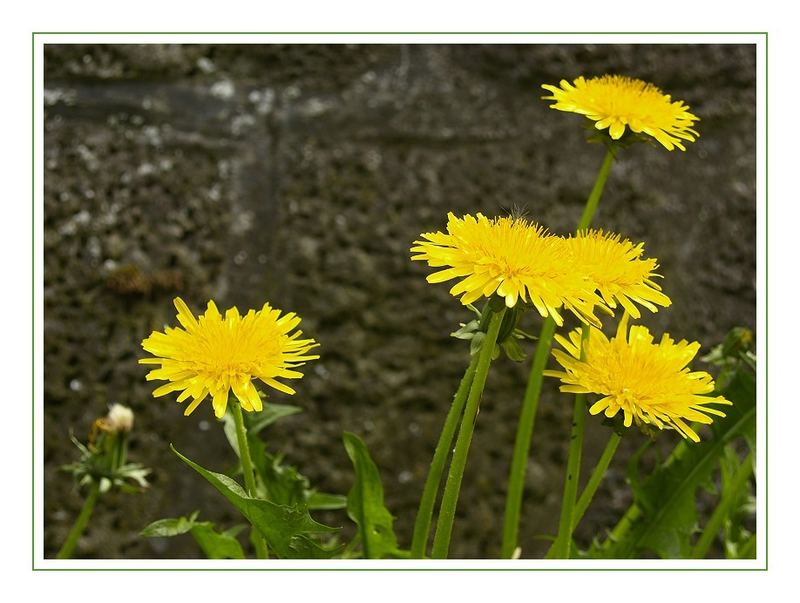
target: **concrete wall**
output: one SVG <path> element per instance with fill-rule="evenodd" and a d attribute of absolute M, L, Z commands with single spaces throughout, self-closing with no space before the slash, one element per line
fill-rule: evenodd
<path fill-rule="evenodd" d="M 66 45 L 45 47 L 45 543 L 48 556 L 56 552 L 82 502 L 58 467 L 74 457 L 68 429 L 81 438 L 110 401 L 130 405 L 138 417 L 130 456 L 154 468 L 153 486 L 145 495 L 103 498 L 78 554 L 94 557 L 192 557 L 198 554 L 189 537 L 146 541 L 136 535 L 150 520 L 200 510 L 201 517 L 231 525 L 240 521 L 211 489 L 170 453 L 169 442 L 201 464 L 220 471 L 230 467 L 232 458 L 208 403 L 187 419 L 171 398 L 153 399 L 139 359 L 141 338 L 175 320 L 170 299 L 179 294 L 197 311 L 213 296 L 220 306 L 259 307 L 265 301 L 302 315 L 304 331 L 321 342 L 322 359 L 308 366 L 294 398 L 273 394 L 273 401 L 297 403 L 307 411 L 267 431 L 268 441 L 323 490 L 346 493 L 353 477 L 340 440 L 344 429 L 364 436 L 379 466 L 402 544 L 408 545 L 415 509 L 440 426 L 467 360 L 465 344 L 447 335 L 470 316 L 442 285 L 426 285 L 426 267 L 409 261 L 409 246 L 420 232 L 442 229 L 448 211 L 498 215 L 516 207 L 560 234 L 574 228 L 604 152 L 601 146 L 586 144 L 582 117 L 549 110 L 539 84 L 609 72 L 641 77 L 687 103 L 699 117 L 700 139 L 683 154 L 640 144 L 623 152 L 612 173 L 594 224 L 646 242 L 647 255 L 658 257 L 673 307 L 643 319 L 651 327 L 712 346 L 734 325 L 755 326 L 755 49 L 747 46 L 669 45 L 658 46 L 266 45 Z M 485 557 L 498 555 L 505 482 L 527 367 L 504 360 L 493 369 L 483 401 L 454 533 L 453 557 Z M 571 404 L 548 383 L 537 424 L 520 539 L 524 556 L 539 556 L 548 544 L 536 537 L 556 529 Z M 629 500 L 622 452 L 577 534 L 585 542 L 613 523 Z M 590 467 L 608 435 L 598 421 L 590 419 L 585 461 Z M 349 524 L 343 514 L 320 516 L 334 525 Z M 634 432 L 622 449 L 633 449 L 644 437 Z M 528 314 L 524 326 L 538 332 L 539 319 Z"/>

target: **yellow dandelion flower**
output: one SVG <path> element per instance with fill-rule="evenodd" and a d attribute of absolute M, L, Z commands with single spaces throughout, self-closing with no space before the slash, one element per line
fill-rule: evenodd
<path fill-rule="evenodd" d="M 661 292 L 661 288 L 653 279 L 661 276 L 654 272 L 658 265 L 656 259 L 642 259 L 645 244 L 641 243 L 635 245 L 627 239 L 623 240 L 619 234 L 605 233 L 601 230 L 581 231 L 577 236 L 566 239 L 566 243 L 570 248 L 580 269 L 588 274 L 589 278 L 595 283 L 597 290 L 604 301 L 610 308 L 616 308 L 618 302 L 633 318 L 640 318 L 640 313 L 634 302 L 640 304 L 653 312 L 657 311 L 656 304 L 665 307 L 671 306 L 671 299 Z"/>
<path fill-rule="evenodd" d="M 548 235 L 543 228 L 522 218 L 501 217 L 489 219 L 479 213 L 475 216 L 467 215 L 462 218 L 448 213 L 447 233 L 423 233 L 412 249 L 412 260 L 424 260 L 432 267 L 445 269 L 429 275 L 426 280 L 432 284 L 459 278 L 449 292 L 466 304 L 496 294 L 504 298 L 508 307 L 514 307 L 519 300 L 531 303 L 543 317 L 551 316 L 559 326 L 564 323 L 558 309 L 563 306 L 574 313 L 585 322 L 600 325 L 593 313 L 593 306 L 602 303 L 588 277 L 576 268 L 572 255 L 561 237 Z"/>
<path fill-rule="evenodd" d="M 676 148 L 686 151 L 681 140 L 693 141 L 700 135 L 692 127 L 700 119 L 689 111 L 689 107 L 682 101 L 674 101 L 654 85 L 641 80 L 619 75 L 605 75 L 588 79 L 579 76 L 572 84 L 562 79 L 559 86 L 545 84 L 541 87 L 551 92 L 553 96 L 546 96 L 542 99 L 556 101 L 550 108 L 584 115 L 595 123 L 597 130 L 607 129 L 611 138 L 617 140 L 622 137 L 627 126 L 632 132 L 650 135 L 668 150 Z"/>
<path fill-rule="evenodd" d="M 624 414 L 624 426 L 629 427 L 634 422 L 674 429 L 684 437 L 699 443 L 699 437 L 687 422 L 712 423 L 711 415 L 725 417 L 724 413 L 714 408 L 708 408 L 708 404 L 732 405 L 726 398 L 708 396 L 714 389 L 714 381 L 708 373 L 701 371 L 692 372 L 687 366 L 700 349 L 700 343 L 676 342 L 666 333 L 657 344 L 645 326 L 632 326 L 627 336 L 627 314 L 621 321 L 615 337 L 610 340 L 599 330 L 592 328 L 588 340 L 584 342 L 584 359 L 581 360 L 581 330 L 575 330 L 569 334 L 569 339 L 556 334 L 556 339 L 567 351 L 554 350 L 553 355 L 564 371 L 548 370 L 545 375 L 558 378 L 563 382 L 560 391 L 603 396 L 588 409 L 593 416 L 603 411 L 606 417 L 614 417 L 621 409 Z"/>
<path fill-rule="evenodd" d="M 302 374 L 294 369 L 319 356 L 308 354 L 309 350 L 318 345 L 313 339 L 300 339 L 302 331 L 293 331 L 302 320 L 293 313 L 284 314 L 265 303 L 260 311 L 250 310 L 242 317 L 236 307 L 229 308 L 222 316 L 213 301 L 208 302 L 206 312 L 197 319 L 181 298 L 175 298 L 174 302 L 181 327 L 166 328 L 164 332 L 155 331 L 142 342 L 142 347 L 156 357 L 138 360 L 142 364 L 161 365 L 147 374 L 147 380 L 165 380 L 170 382 L 153 391 L 154 398 L 179 390 L 178 402 L 193 398 L 183 414 L 189 415 L 210 393 L 216 417 L 221 418 L 225 413 L 231 389 L 246 411 L 262 411 L 262 400 L 252 381 L 255 377 L 275 389 L 290 394 L 295 393 L 293 389 L 277 380 L 277 378 L 300 379 Z"/>

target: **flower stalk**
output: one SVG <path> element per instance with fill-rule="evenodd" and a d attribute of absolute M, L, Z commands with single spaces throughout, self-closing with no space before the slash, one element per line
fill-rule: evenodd
<path fill-rule="evenodd" d="M 434 506 L 444 470 L 458 423 L 463 413 L 468 394 L 473 381 L 478 362 L 479 355 L 472 355 L 470 363 L 462 379 L 447 416 L 433 456 L 416 517 L 412 540 L 411 553 L 413 558 L 424 558 L 426 552 Z"/>
<path fill-rule="evenodd" d="M 73 553 L 79 539 L 85 530 L 91 517 L 98 498 L 100 490 L 99 482 L 94 481 L 92 484 L 79 514 L 64 543 L 57 554 L 57 559 L 70 559 Z"/>
<path fill-rule="evenodd" d="M 613 431 L 597 463 L 593 470 L 588 481 L 577 502 L 573 514 L 573 522 L 572 529 L 575 530 L 589 506 L 612 460 L 622 437 Z"/>
<path fill-rule="evenodd" d="M 610 147 L 607 151 L 595 180 L 594 184 L 586 203 L 577 228 L 579 232 L 586 229 L 590 226 L 604 189 L 606 182 L 611 170 L 615 156 L 613 151 Z"/>
<path fill-rule="evenodd" d="M 234 401 L 229 406 L 235 425 L 240 458 L 246 487 L 248 493 L 252 498 L 257 498 L 257 490 L 251 456 L 241 408 L 239 403 Z M 268 558 L 268 553 L 266 545 L 262 536 L 253 525 L 252 529 L 257 531 L 253 539 L 256 550 L 257 557 L 261 559 Z"/>
<path fill-rule="evenodd" d="M 458 499 L 481 397 L 485 385 L 495 346 L 506 307 L 493 312 L 485 338 L 482 342 L 474 377 L 470 390 L 456 443 L 440 508 L 431 556 L 438 559 L 447 558 Z M 489 304 L 486 311 L 491 311 Z"/>
<path fill-rule="evenodd" d="M 568 559 L 570 555 L 574 522 L 574 510 L 578 486 L 584 433 L 586 410 L 586 399 L 585 394 L 576 394 L 574 404 L 569 453 L 565 478 L 561 513 L 558 536 L 554 545 L 554 558 Z M 585 356 L 585 345 L 589 338 L 590 328 L 587 324 L 583 326 L 581 341 L 582 346 L 581 357 Z"/>
<path fill-rule="evenodd" d="M 509 480 L 504 517 L 503 536 L 501 558 L 511 558 L 517 546 L 518 530 L 529 452 L 543 379 L 543 371 L 546 365 L 552 343 L 552 339 L 555 329 L 555 322 L 551 317 L 543 321 L 541 332 L 538 340 L 524 397 L 516 435 Z"/>
<path fill-rule="evenodd" d="M 521 510 L 524 491 L 524 484 L 536 415 L 540 398 L 543 374 L 552 345 L 552 340 L 556 325 L 552 318 L 548 317 L 543 321 L 524 396 L 516 434 L 505 507 L 501 557 L 510 559 L 517 546 Z M 600 200 L 614 161 L 614 153 L 609 149 L 604 158 L 585 206 L 577 228 L 579 232 L 590 226 Z"/>

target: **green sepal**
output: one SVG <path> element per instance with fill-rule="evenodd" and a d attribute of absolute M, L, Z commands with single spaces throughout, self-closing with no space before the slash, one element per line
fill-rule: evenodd
<path fill-rule="evenodd" d="M 479 332 L 480 320 L 473 320 L 467 323 L 460 323 L 460 328 L 450 334 L 453 337 L 458 339 L 467 340 L 472 339 L 477 332 Z"/>
<path fill-rule="evenodd" d="M 516 339 L 512 337 L 507 339 L 500 345 L 508 358 L 515 362 L 520 362 L 525 361 L 526 355 L 519 344 Z"/>
<path fill-rule="evenodd" d="M 146 478 L 152 471 L 139 463 L 114 463 L 114 447 L 117 443 L 115 437 L 103 437 L 100 446 L 87 446 L 82 443 L 70 431 L 70 439 L 79 452 L 79 458 L 76 462 L 60 466 L 60 470 L 71 473 L 76 484 L 80 487 L 87 487 L 93 483 L 97 483 L 101 494 L 104 494 L 115 488 L 127 493 L 138 493 L 149 487 Z M 110 434 L 115 436 L 119 434 Z"/>
<path fill-rule="evenodd" d="M 485 337 L 485 333 L 481 332 L 477 332 L 473 337 L 470 342 L 470 355 L 473 356 L 479 353 L 482 345 L 482 343 Z"/>
<path fill-rule="evenodd" d="M 512 308 L 507 308 L 502 321 L 492 359 L 496 360 L 503 351 L 509 359 L 515 362 L 524 361 L 526 355 L 517 340 L 528 339 L 536 341 L 536 337 L 518 328 L 519 319 L 524 308 L 519 304 Z M 450 334 L 453 338 L 470 341 L 470 356 L 478 354 L 485 336 L 485 331 L 488 327 L 488 321 L 492 314 L 505 308 L 504 298 L 494 295 L 484 306 L 483 313 L 471 305 L 467 307 L 475 312 L 478 318 L 467 323 L 460 323 L 460 328 Z"/>

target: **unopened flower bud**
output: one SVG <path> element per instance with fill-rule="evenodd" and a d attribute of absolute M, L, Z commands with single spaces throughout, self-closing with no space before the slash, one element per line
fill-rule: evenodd
<path fill-rule="evenodd" d="M 111 405 L 110 409 L 105 421 L 108 431 L 113 432 L 128 432 L 132 429 L 134 421 L 134 413 L 130 408 L 116 403 Z"/>

